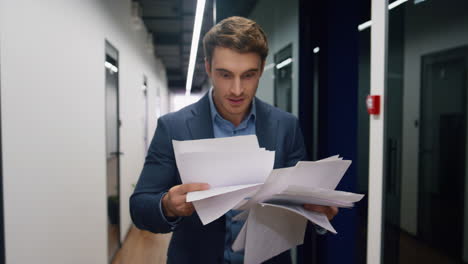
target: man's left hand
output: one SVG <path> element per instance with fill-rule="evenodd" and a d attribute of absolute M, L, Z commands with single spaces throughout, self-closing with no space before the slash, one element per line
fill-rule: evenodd
<path fill-rule="evenodd" d="M 338 213 L 338 211 L 339 211 L 337 207 L 328 206 L 324 206 L 311 204 L 304 204 L 303 208 L 304 207 L 307 210 L 316 212 L 324 214 L 327 216 L 328 220 L 332 220 Z"/>

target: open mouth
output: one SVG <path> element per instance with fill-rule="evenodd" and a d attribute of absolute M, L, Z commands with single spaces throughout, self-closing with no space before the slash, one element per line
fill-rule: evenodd
<path fill-rule="evenodd" d="M 228 100 L 231 104 L 236 105 L 242 104 L 243 103 L 245 99 L 241 98 L 228 98 Z"/>

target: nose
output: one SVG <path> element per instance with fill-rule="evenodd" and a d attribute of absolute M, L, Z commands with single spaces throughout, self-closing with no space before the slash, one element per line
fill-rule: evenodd
<path fill-rule="evenodd" d="M 243 88 L 242 87 L 240 78 L 235 78 L 233 83 L 231 87 L 231 94 L 237 97 L 241 96 L 243 92 Z"/>

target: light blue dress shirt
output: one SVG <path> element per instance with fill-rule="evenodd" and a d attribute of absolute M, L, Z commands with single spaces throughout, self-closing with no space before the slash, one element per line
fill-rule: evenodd
<path fill-rule="evenodd" d="M 256 115 L 255 100 L 253 100 L 250 112 L 238 126 L 234 126 L 231 122 L 226 120 L 219 114 L 213 101 L 212 93 L 213 89 L 211 89 L 209 94 L 210 106 L 213 127 L 214 137 L 217 138 L 257 134 L 256 133 L 255 120 Z M 231 219 L 241 211 L 232 210 L 225 214 L 226 223 L 226 227 L 224 253 L 224 262 L 232 264 L 243 264 L 244 252 L 233 252 L 231 248 L 234 241 L 243 225 L 243 221 L 235 221 Z"/>

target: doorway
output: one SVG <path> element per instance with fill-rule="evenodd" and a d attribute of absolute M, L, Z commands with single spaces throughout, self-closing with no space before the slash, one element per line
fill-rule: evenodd
<path fill-rule="evenodd" d="M 107 204 L 108 236 L 108 259 L 110 263 L 121 245 L 120 240 L 120 169 L 120 157 L 119 136 L 120 121 L 119 114 L 119 75 L 118 50 L 114 48 L 111 44 L 106 41 L 105 46 L 105 96 L 106 134 L 106 155 L 107 177 Z"/>
<path fill-rule="evenodd" d="M 467 46 L 431 54 L 422 57 L 421 116 L 420 123 L 419 160 L 418 233 L 418 237 L 425 242 L 454 259 L 462 259 L 462 249 L 464 225 L 464 209 L 466 161 L 466 144 L 467 78 L 468 48 Z"/>

